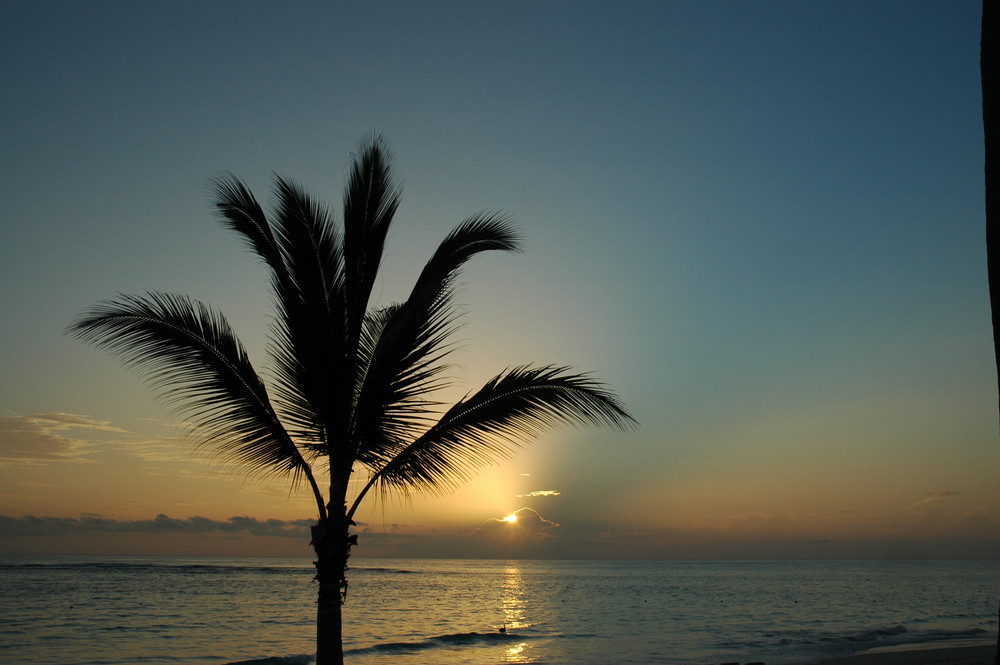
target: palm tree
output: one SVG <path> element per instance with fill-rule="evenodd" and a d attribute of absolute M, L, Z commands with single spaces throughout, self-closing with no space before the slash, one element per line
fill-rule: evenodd
<path fill-rule="evenodd" d="M 364 140 L 352 164 L 343 200 L 343 233 L 338 229 L 329 210 L 295 183 L 275 177 L 275 206 L 268 217 L 246 185 L 231 175 L 213 180 L 214 203 L 224 225 L 236 232 L 269 269 L 276 311 L 270 345 L 272 395 L 251 365 L 244 348 L 221 313 L 188 297 L 163 293 L 123 296 L 99 304 L 72 323 L 68 332 L 112 353 L 144 375 L 159 395 L 190 423 L 200 445 L 253 477 L 272 475 L 288 478 L 295 487 L 305 482 L 316 501 L 317 521 L 311 532 L 319 594 L 317 617 L 317 664 L 343 663 L 341 612 L 346 597 L 348 560 L 358 535 L 350 533 L 358 507 L 370 493 L 446 492 L 468 478 L 472 470 L 506 456 L 546 428 L 564 424 L 601 424 L 625 429 L 635 423 L 613 392 L 589 376 L 564 367 L 526 365 L 508 369 L 442 412 L 429 396 L 449 384 L 443 374 L 460 313 L 454 303 L 454 282 L 462 265 L 479 251 L 519 249 L 519 238 L 501 214 L 481 213 L 468 218 L 446 237 L 420 274 L 405 302 L 369 310 L 369 299 L 400 195 L 383 138 L 375 134 Z"/>

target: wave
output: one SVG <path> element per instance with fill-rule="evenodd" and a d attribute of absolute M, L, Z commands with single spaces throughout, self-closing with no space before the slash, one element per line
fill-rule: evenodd
<path fill-rule="evenodd" d="M 443 647 L 475 645 L 480 644 L 494 644 L 510 640 L 525 641 L 536 638 L 533 636 L 529 636 L 512 633 L 490 633 L 468 632 L 435 636 L 416 642 L 399 642 L 378 644 L 373 646 L 345 650 L 345 654 L 400 654 Z"/>
<path fill-rule="evenodd" d="M 275 657 L 271 657 L 241 661 L 229 663 L 226 665 L 312 665 L 315 661 L 315 655 L 292 655 L 294 656 Z"/>
<path fill-rule="evenodd" d="M 897 626 L 878 628 L 864 631 L 859 633 L 845 635 L 840 638 L 852 642 L 866 643 L 888 637 L 892 637 L 904 634 L 909 632 L 907 628 L 901 625 L 895 625 Z"/>
<path fill-rule="evenodd" d="M 767 650 L 778 649 L 775 655 L 786 655 L 798 653 L 816 660 L 818 654 L 828 659 L 842 657 L 856 652 L 879 647 L 897 647 L 902 645 L 944 642 L 983 637 L 989 632 L 981 628 L 957 629 L 933 629 L 927 630 L 911 629 L 901 625 L 890 625 L 855 632 L 814 634 L 802 633 L 778 635 L 772 633 L 767 636 L 779 638 L 773 642 L 753 643 L 749 641 L 738 644 L 725 645 L 745 650 L 747 647 Z"/>
<path fill-rule="evenodd" d="M 522 643 L 537 637 L 516 634 L 467 632 L 467 633 L 445 634 L 427 638 L 417 642 L 396 642 L 379 644 L 367 647 L 348 649 L 343 650 L 345 655 L 380 654 L 384 655 L 403 654 L 437 648 L 502 643 L 512 639 Z M 294 655 L 292 656 L 270 657 L 233 662 L 226 665 L 312 665 L 315 661 L 315 655 Z"/>
<path fill-rule="evenodd" d="M 891 645 L 956 640 L 978 637 L 988 632 L 984 629 L 978 628 L 958 629 L 954 630 L 944 629 L 912 630 L 901 625 L 897 625 L 836 636 L 827 636 L 820 638 L 829 641 L 839 641 L 863 645 Z"/>
<path fill-rule="evenodd" d="M 973 628 L 966 630 L 935 630 L 925 631 L 921 633 L 921 637 L 927 641 L 940 641 L 957 640 L 965 638 L 973 638 L 991 634 L 990 632 L 981 628 Z"/>
<path fill-rule="evenodd" d="M 352 571 L 363 571 L 367 573 L 398 574 L 419 574 L 417 571 L 402 569 L 379 567 L 353 566 L 349 569 Z"/>
<path fill-rule="evenodd" d="M 848 634 L 819 636 L 818 640 L 826 646 L 799 644 L 795 647 L 791 643 L 799 640 L 780 639 L 779 644 L 784 647 L 792 647 L 792 651 L 786 651 L 785 656 L 800 651 L 804 657 L 825 654 L 829 657 L 839 657 L 867 648 L 879 646 L 897 646 L 912 643 L 937 642 L 981 637 L 988 633 L 985 629 L 912 631 L 901 625 L 894 625 Z M 345 649 L 345 655 L 380 655 L 384 656 L 401 655 L 441 648 L 499 644 L 509 641 L 524 642 L 545 637 L 592 637 L 592 635 L 551 635 L 545 636 L 511 633 L 475 632 L 445 634 L 410 642 L 389 642 L 366 647 Z M 315 655 L 280 656 L 234 662 L 226 665 L 314 665 Z M 715 645 L 738 654 L 749 651 L 766 653 L 775 645 L 762 641 L 743 641 Z"/>

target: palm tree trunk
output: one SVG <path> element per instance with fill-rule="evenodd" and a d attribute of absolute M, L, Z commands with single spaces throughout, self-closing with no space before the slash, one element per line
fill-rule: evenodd
<path fill-rule="evenodd" d="M 349 529 L 355 523 L 342 516 L 335 521 L 323 518 L 312 529 L 312 544 L 318 558 L 314 563 L 316 570 L 316 580 L 319 584 L 317 612 L 317 650 L 316 665 L 343 665 L 342 610 L 347 591 L 346 571 L 351 547 L 356 543 L 356 536 L 350 536 Z"/>

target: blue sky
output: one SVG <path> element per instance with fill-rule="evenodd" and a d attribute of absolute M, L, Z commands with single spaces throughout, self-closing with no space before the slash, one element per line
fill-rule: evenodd
<path fill-rule="evenodd" d="M 212 218 L 206 183 L 221 171 L 235 172 L 265 200 L 272 172 L 293 177 L 337 207 L 350 153 L 367 131 L 380 130 L 392 145 L 405 192 L 376 295 L 383 303 L 401 297 L 437 242 L 466 215 L 500 208 L 516 218 L 527 240 L 525 255 L 481 257 L 464 275 L 469 316 L 456 396 L 509 365 L 548 361 L 594 371 L 614 386 L 643 426 L 636 433 L 556 432 L 449 498 L 373 507 L 367 518 L 386 543 L 396 530 L 419 542 L 433 529 L 453 529 L 456 540 L 436 539 L 461 554 L 464 534 L 524 506 L 560 526 L 543 534 L 547 555 L 616 541 L 619 554 L 713 556 L 723 552 L 799 554 L 805 543 L 829 545 L 827 555 L 881 555 L 913 542 L 932 555 L 996 553 L 999 530 L 996 386 L 985 276 L 981 106 L 978 64 L 979 2 L 958 2 L 210 3 L 8 3 L 2 19 L 5 239 L 0 248 L 4 321 L 0 395 L 0 515 L 77 519 L 84 513 L 141 524 L 164 512 L 174 519 L 308 519 L 308 505 L 279 488 L 253 488 L 221 479 L 185 449 L 147 389 L 113 360 L 61 334 L 74 315 L 103 297 L 152 289 L 187 293 L 223 309 L 262 366 L 269 304 L 263 270 Z"/>

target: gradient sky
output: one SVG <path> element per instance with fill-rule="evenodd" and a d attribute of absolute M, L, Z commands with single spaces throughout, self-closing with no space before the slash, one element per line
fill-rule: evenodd
<path fill-rule="evenodd" d="M 513 215 L 527 238 L 525 254 L 476 257 L 464 275 L 462 297 L 468 311 L 455 398 L 505 367 L 526 362 L 567 364 L 595 372 L 617 390 L 642 425 L 630 434 L 584 429 L 554 432 L 449 496 L 371 503 L 363 510 L 358 555 L 669 558 L 993 557 L 1000 553 L 997 396 L 985 271 L 978 1 L 692 2 L 6 3 L 0 8 L 4 217 L 0 386 L 0 552 L 308 553 L 311 499 L 280 484 L 248 485 L 191 451 L 142 381 L 109 356 L 62 334 L 75 315 L 103 298 L 152 289 L 185 293 L 223 309 L 262 368 L 270 304 L 264 268 L 212 217 L 206 183 L 222 170 L 240 175 L 266 201 L 272 172 L 291 176 L 338 208 L 350 153 L 373 128 L 389 140 L 406 190 L 375 295 L 383 305 L 401 297 L 440 239 L 465 216 L 485 208 Z M 520 509 L 518 523 L 498 521 Z"/>

